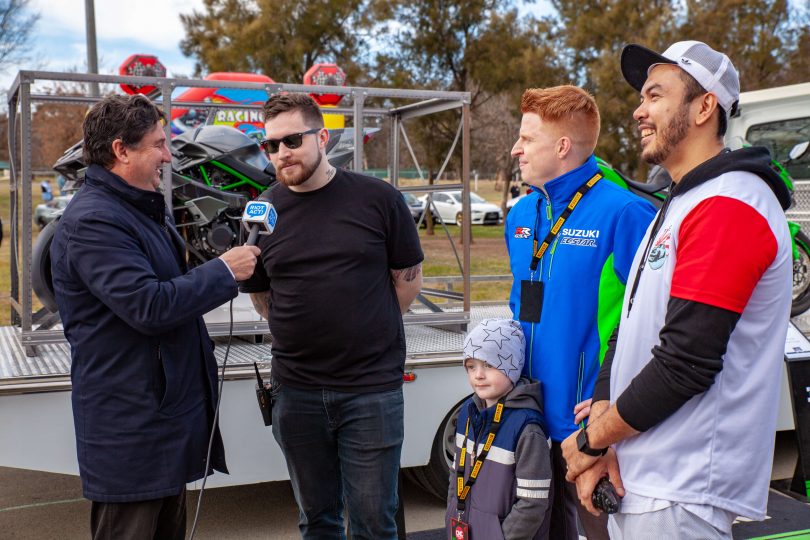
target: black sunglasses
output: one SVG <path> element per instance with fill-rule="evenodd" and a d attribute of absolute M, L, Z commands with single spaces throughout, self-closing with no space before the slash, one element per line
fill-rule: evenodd
<path fill-rule="evenodd" d="M 263 151 L 268 154 L 274 154 L 278 152 L 281 143 L 283 143 L 287 149 L 296 149 L 300 147 L 304 138 L 302 136 L 319 132 L 322 128 L 314 128 L 301 133 L 292 134 L 279 139 L 264 139 L 259 142 L 259 144 Z"/>

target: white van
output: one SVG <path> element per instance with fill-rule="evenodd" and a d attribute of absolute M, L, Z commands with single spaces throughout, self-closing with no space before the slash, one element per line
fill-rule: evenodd
<path fill-rule="evenodd" d="M 810 140 L 810 83 L 799 84 L 741 93 L 738 114 L 730 120 L 726 138 L 728 144 L 734 146 L 736 141 L 743 140 L 752 145 L 768 146 L 774 159 L 784 164 L 790 151 L 796 144 Z M 805 229 L 810 231 L 810 155 L 786 165 L 795 182 L 796 205 L 788 212 L 789 218 L 800 222 Z"/>

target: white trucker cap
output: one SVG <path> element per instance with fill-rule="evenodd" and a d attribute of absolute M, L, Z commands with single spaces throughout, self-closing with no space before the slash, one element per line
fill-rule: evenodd
<path fill-rule="evenodd" d="M 640 92 L 652 67 L 662 64 L 675 64 L 693 77 L 706 92 L 714 94 L 727 115 L 734 114 L 739 97 L 740 89 L 738 73 L 727 55 L 716 51 L 701 41 L 682 41 L 671 45 L 662 55 L 640 45 L 630 44 L 624 48 L 621 55 L 621 66 L 622 74 L 630 85 Z"/>

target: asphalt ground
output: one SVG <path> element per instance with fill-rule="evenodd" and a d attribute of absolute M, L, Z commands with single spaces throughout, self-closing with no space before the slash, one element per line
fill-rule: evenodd
<path fill-rule="evenodd" d="M 76 476 L 0 467 L 0 540 L 85 539 L 89 537 L 90 502 L 82 498 L 80 480 Z M 300 539 L 297 526 L 298 514 L 290 483 L 284 481 L 211 489 L 204 492 L 200 519 L 195 539 L 204 540 L 291 540 Z M 445 503 L 406 481 L 403 487 L 405 506 L 406 530 L 410 533 L 443 527 Z M 188 532 L 196 509 L 198 491 L 188 491 Z"/>
<path fill-rule="evenodd" d="M 0 540 L 89 539 L 90 503 L 82 497 L 80 479 L 76 476 L 0 467 Z M 294 540 L 300 538 L 297 526 L 298 513 L 289 482 L 283 481 L 205 490 L 199 526 L 195 538 L 201 540 Z M 443 527 L 445 503 L 405 480 L 404 490 L 406 530 L 412 540 L 430 540 L 444 535 L 428 532 Z M 797 454 L 793 432 L 781 432 L 777 435 L 773 474 L 774 479 L 791 478 L 795 467 Z M 776 528 L 785 531 L 810 528 L 810 506 L 804 505 L 807 511 L 800 507 L 798 522 L 795 518 Z M 198 491 L 189 491 L 188 532 L 196 509 Z M 735 533 L 735 538 L 749 538 L 754 535 L 739 535 Z"/>

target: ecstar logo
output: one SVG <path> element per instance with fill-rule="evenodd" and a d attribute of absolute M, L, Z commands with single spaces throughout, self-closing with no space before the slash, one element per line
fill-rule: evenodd
<path fill-rule="evenodd" d="M 531 235 L 531 228 L 527 227 L 515 227 L 514 238 L 521 239 L 529 238 Z"/>
<path fill-rule="evenodd" d="M 560 244 L 565 245 L 570 245 L 590 247 L 597 247 L 596 239 L 590 238 L 580 238 L 564 237 L 560 239 Z"/>
<path fill-rule="evenodd" d="M 597 247 L 597 240 L 599 237 L 600 231 L 597 229 L 583 229 L 563 228 L 561 234 L 560 245 L 569 245 L 591 247 Z"/>

